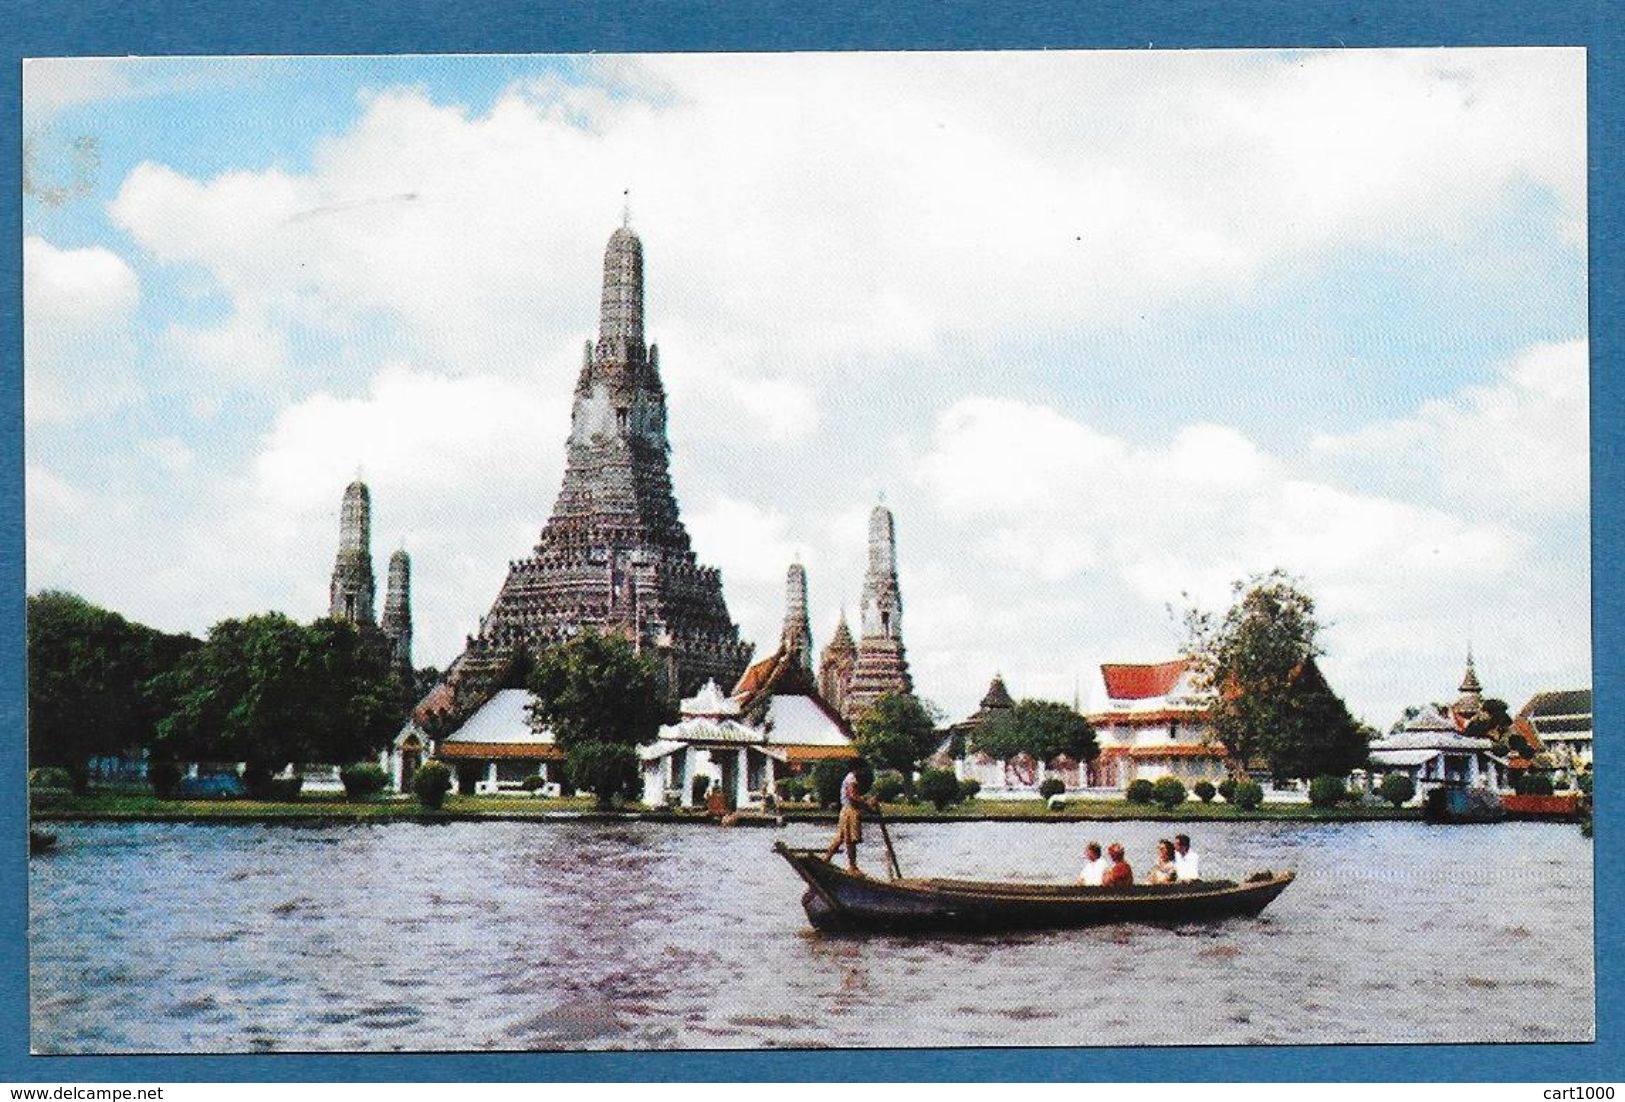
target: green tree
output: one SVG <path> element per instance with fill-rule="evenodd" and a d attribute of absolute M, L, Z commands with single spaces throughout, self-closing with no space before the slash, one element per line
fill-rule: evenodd
<path fill-rule="evenodd" d="M 1001 761 L 1025 753 L 1042 763 L 1063 755 L 1080 762 L 1091 760 L 1099 754 L 1095 732 L 1086 718 L 1069 706 L 1056 702 L 1026 699 L 1019 702 L 1007 713 L 977 728 L 971 736 L 972 749 Z"/>
<path fill-rule="evenodd" d="M 84 788 L 87 758 L 153 746 L 158 721 L 169 706 L 164 694 L 151 686 L 151 680 L 172 668 L 201 644 L 192 636 L 167 634 L 131 621 L 68 592 L 46 591 L 27 598 L 28 755 L 32 766 L 54 766 L 66 769 L 76 788 Z"/>
<path fill-rule="evenodd" d="M 306 627 L 277 612 L 215 624 L 206 642 L 154 683 L 172 701 L 168 714 L 158 723 L 158 743 L 162 757 L 242 761 L 250 789 L 260 788 L 271 773 L 289 764 L 350 762 L 370 756 L 385 746 L 399 721 L 400 684 L 391 669 L 386 649 L 353 623 L 326 618 Z"/>
<path fill-rule="evenodd" d="M 537 701 L 531 706 L 534 719 L 550 728 L 565 755 L 573 785 L 593 792 L 601 809 L 612 807 L 614 798 L 626 791 L 637 772 L 635 747 L 655 740 L 661 725 L 677 719 L 676 708 L 665 692 L 658 662 L 637 652 L 631 644 L 620 638 L 589 632 L 543 651 L 536 659 L 528 681 Z M 608 748 L 623 747 L 624 753 Z"/>
<path fill-rule="evenodd" d="M 854 724 L 855 742 L 860 753 L 877 767 L 893 769 L 910 779 L 921 761 L 935 751 L 941 740 L 936 726 L 939 716 L 935 709 L 911 694 L 883 694 L 856 717 Z"/>
<path fill-rule="evenodd" d="M 1221 618 L 1194 607 L 1186 612 L 1187 650 L 1199 686 L 1213 694 L 1208 724 L 1237 771 L 1262 760 L 1280 778 L 1346 773 L 1365 762 L 1367 735 L 1321 677 L 1314 661 L 1322 652 L 1316 639 L 1320 630 L 1313 600 L 1299 581 L 1277 569 L 1233 584 L 1234 602 Z"/>
<path fill-rule="evenodd" d="M 1480 712 L 1468 720 L 1464 733 L 1467 737 L 1491 739 L 1493 751 L 1500 756 L 1513 749 L 1511 741 L 1514 736 L 1514 720 L 1510 714 L 1507 702 L 1497 698 L 1484 699 Z M 1518 741 L 1525 747 L 1529 746 L 1527 740 L 1518 735 Z"/>
<path fill-rule="evenodd" d="M 812 788 L 816 795 L 818 804 L 823 807 L 838 803 L 840 799 L 840 789 L 848 772 L 852 770 L 854 763 L 850 760 L 825 759 L 816 763 L 812 775 Z"/>

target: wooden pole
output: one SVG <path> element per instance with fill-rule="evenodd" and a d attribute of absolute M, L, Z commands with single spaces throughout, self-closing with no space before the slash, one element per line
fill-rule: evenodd
<path fill-rule="evenodd" d="M 890 878 L 894 880 L 902 879 L 902 874 L 900 869 L 884 815 L 877 800 L 875 809 L 888 859 Z"/>

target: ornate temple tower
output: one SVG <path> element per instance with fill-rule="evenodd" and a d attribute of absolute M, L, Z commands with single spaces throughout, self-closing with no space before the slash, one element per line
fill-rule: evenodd
<path fill-rule="evenodd" d="M 794 651 L 798 656 L 798 660 L 809 675 L 813 673 L 813 643 L 808 614 L 806 571 L 800 562 L 793 562 L 787 570 L 786 612 L 781 638 L 781 648 L 787 653 Z"/>
<path fill-rule="evenodd" d="M 842 713 L 849 721 L 880 696 L 890 693 L 911 693 L 912 689 L 901 634 L 902 608 L 897 576 L 894 521 L 891 511 L 882 504 L 876 506 L 871 515 L 869 533 L 869 563 L 863 591 L 861 615 L 861 635 Z"/>
<path fill-rule="evenodd" d="M 1465 729 L 1466 725 L 1483 710 L 1484 701 L 1482 687 L 1476 674 L 1470 646 L 1467 654 L 1466 669 L 1459 690 L 1461 694 L 1451 707 L 1451 715 L 1458 728 Z"/>
<path fill-rule="evenodd" d="M 819 694 L 840 714 L 845 715 L 845 701 L 856 657 L 856 647 L 852 638 L 843 608 L 838 625 L 829 643 L 824 649 L 819 666 Z"/>
<path fill-rule="evenodd" d="M 340 545 L 330 584 L 330 603 L 329 616 L 367 625 L 374 624 L 374 578 L 370 553 L 370 495 L 367 485 L 356 479 L 346 489 L 342 499 L 340 529 Z"/>
<path fill-rule="evenodd" d="M 691 695 L 710 678 L 731 685 L 743 670 L 750 652 L 727 613 L 718 570 L 698 563 L 680 518 L 670 479 L 665 396 L 658 368 L 658 349 L 644 339 L 643 254 L 639 237 L 625 224 L 611 234 L 604 258 L 598 341 L 587 343 L 575 392 L 563 483 L 551 515 L 531 556 L 513 563 L 494 604 L 453 669 L 454 684 L 487 682 L 520 645 L 533 652 L 585 629 L 616 633 L 662 654 L 678 695 Z"/>
<path fill-rule="evenodd" d="M 389 643 L 392 662 L 408 687 L 412 685 L 412 623 L 410 597 L 410 557 L 403 548 L 392 553 L 389 562 L 385 604 L 380 623 L 382 631 Z"/>

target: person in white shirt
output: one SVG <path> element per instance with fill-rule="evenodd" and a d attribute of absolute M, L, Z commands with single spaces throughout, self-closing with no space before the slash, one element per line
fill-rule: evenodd
<path fill-rule="evenodd" d="M 1197 852 L 1191 849 L 1189 836 L 1185 834 L 1177 834 L 1175 840 L 1175 855 L 1174 860 L 1179 882 L 1200 880 L 1200 858 Z"/>
<path fill-rule="evenodd" d="M 1085 886 L 1101 886 L 1106 871 L 1111 864 L 1103 855 L 1099 842 L 1089 842 L 1085 848 L 1086 860 L 1078 881 Z"/>

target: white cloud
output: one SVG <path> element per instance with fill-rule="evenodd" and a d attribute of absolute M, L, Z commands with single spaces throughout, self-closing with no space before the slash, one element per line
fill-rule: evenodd
<path fill-rule="evenodd" d="M 356 125 L 319 143 L 309 171 L 235 171 L 202 181 L 152 162 L 129 174 L 110 211 L 154 258 L 208 270 L 245 317 L 340 332 L 381 315 L 410 334 L 410 347 L 450 371 L 524 369 L 577 345 L 593 326 L 592 272 L 624 187 L 648 239 L 652 335 L 666 338 L 670 368 L 774 380 L 878 369 L 962 341 L 1104 325 L 1182 300 L 1212 308 L 1289 262 L 1352 239 L 1369 248 L 1416 249 L 1521 185 L 1543 186 L 1583 226 L 1583 70 L 1575 51 L 1369 51 L 1314 55 L 1142 54 L 674 56 L 595 60 L 585 83 L 521 82 L 480 115 L 400 87 L 373 94 Z M 749 411 L 765 400 L 747 391 L 732 395 Z"/>
<path fill-rule="evenodd" d="M 28 419 L 34 422 L 63 422 L 112 410 L 133 400 L 139 393 L 132 365 L 134 347 L 128 327 L 140 300 L 140 281 L 122 257 L 103 247 L 60 249 L 39 236 L 28 236 L 24 242 L 24 340 L 25 396 Z"/>
<path fill-rule="evenodd" d="M 1411 416 L 1370 425 L 1350 434 L 1317 437 L 1314 447 L 1326 468 L 1358 475 L 1363 481 L 1399 487 L 1472 508 L 1477 514 L 1529 520 L 1556 515 L 1584 516 L 1589 502 L 1589 366 L 1586 340 L 1534 346 L 1503 365 L 1495 382 L 1424 404 Z"/>
<path fill-rule="evenodd" d="M 1079 594 L 1119 590 L 1118 605 L 1149 626 L 1164 606 L 1223 606 L 1232 580 L 1279 566 L 1305 578 L 1332 627 L 1330 666 L 1353 701 L 1379 719 L 1405 702 L 1408 666 L 1457 657 L 1477 629 L 1481 645 L 1503 648 L 1504 668 L 1528 682 L 1554 670 L 1585 670 L 1587 587 L 1585 556 L 1555 561 L 1535 549 L 1536 539 L 1517 524 L 1416 502 L 1413 495 L 1383 496 L 1304 476 L 1231 429 L 1208 425 L 1186 426 L 1164 445 L 1118 439 L 1046 407 L 1004 399 L 964 399 L 945 413 L 916 467 L 919 484 L 952 527 L 974 567 L 940 553 L 934 558 L 981 609 L 1017 609 L 1031 618 L 1025 631 L 1002 632 L 986 619 L 978 626 L 1007 647 L 1008 662 L 1037 682 L 1054 682 L 1066 669 L 1034 660 L 1034 646 L 1049 646 L 1063 662 L 1070 660 L 1056 633 L 1103 637 L 1088 608 L 1067 608 Z M 1550 358 L 1537 350 L 1510 373 L 1523 386 L 1562 396 L 1568 389 L 1541 368 Z M 1426 473 L 1427 456 L 1411 451 L 1389 459 L 1413 462 L 1411 481 Z M 1470 408 L 1502 409 L 1475 392 L 1453 400 Z M 1534 648 L 1506 647 L 1508 638 L 1542 634 L 1549 633 Z M 1104 646 L 1130 646 L 1128 626 L 1114 627 Z M 1090 662 L 1157 657 L 1108 651 L 1091 655 Z M 1165 631 L 1145 637 L 1171 653 L 1178 640 Z M 1565 454 L 1555 480 L 1574 477 L 1573 457 Z"/>

